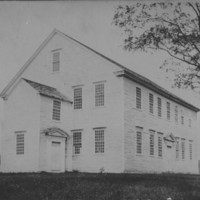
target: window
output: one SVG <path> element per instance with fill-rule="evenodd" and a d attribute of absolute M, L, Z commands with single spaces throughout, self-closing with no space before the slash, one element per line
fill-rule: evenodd
<path fill-rule="evenodd" d="M 141 88 L 136 87 L 136 107 L 137 109 L 141 109 Z"/>
<path fill-rule="evenodd" d="M 150 155 L 152 155 L 153 157 L 154 153 L 154 131 L 150 131 Z"/>
<path fill-rule="evenodd" d="M 52 116 L 53 120 L 55 120 L 59 121 L 60 119 L 61 104 L 61 102 L 57 100 L 53 100 L 53 118 Z"/>
<path fill-rule="evenodd" d="M 159 133 L 158 136 L 158 157 L 162 157 L 163 155 L 163 145 L 162 134 Z"/>
<path fill-rule="evenodd" d="M 154 103 L 153 94 L 149 93 L 149 111 L 152 115 L 153 114 L 154 108 L 153 107 Z"/>
<path fill-rule="evenodd" d="M 162 109 L 161 111 L 162 106 L 162 102 L 160 97 L 158 97 L 157 100 L 158 112 L 158 116 L 161 117 L 162 115 Z"/>
<path fill-rule="evenodd" d="M 191 127 L 191 119 L 189 119 L 189 127 Z"/>
<path fill-rule="evenodd" d="M 74 154 L 80 154 L 80 150 L 82 146 L 81 139 L 82 141 L 82 133 L 79 131 L 75 132 L 73 132 L 73 140 Z"/>
<path fill-rule="evenodd" d="M 181 120 L 181 124 L 184 125 L 184 115 L 182 111 Z"/>
<path fill-rule="evenodd" d="M 53 72 L 56 72 L 60 70 L 60 52 L 56 51 L 57 52 L 53 52 Z"/>
<path fill-rule="evenodd" d="M 23 154 L 24 154 L 24 131 L 20 132 L 15 132 L 16 134 L 16 154 L 20 155 Z"/>
<path fill-rule="evenodd" d="M 98 84 L 96 84 L 95 87 L 95 105 L 96 107 L 100 106 L 104 106 L 104 84 L 102 83 Z"/>
<path fill-rule="evenodd" d="M 138 129 L 136 132 L 136 143 L 137 141 L 136 146 L 136 153 L 138 154 L 142 154 L 142 129 Z"/>
<path fill-rule="evenodd" d="M 182 160 L 186 159 L 185 158 L 185 139 L 182 139 L 181 144 L 181 148 L 182 156 Z"/>
<path fill-rule="evenodd" d="M 175 122 L 178 123 L 178 106 L 175 106 Z"/>
<path fill-rule="evenodd" d="M 95 132 L 95 153 L 104 153 L 104 129 L 96 129 Z"/>
<path fill-rule="evenodd" d="M 82 109 L 82 88 L 74 88 L 74 109 Z"/>
<path fill-rule="evenodd" d="M 170 120 L 170 103 L 168 101 L 166 105 L 167 105 L 167 119 Z"/>
<path fill-rule="evenodd" d="M 179 157 L 179 138 L 176 138 L 176 158 L 178 161 Z"/>
<path fill-rule="evenodd" d="M 192 141 L 189 141 L 189 157 L 191 161 L 193 157 L 193 150 Z"/>

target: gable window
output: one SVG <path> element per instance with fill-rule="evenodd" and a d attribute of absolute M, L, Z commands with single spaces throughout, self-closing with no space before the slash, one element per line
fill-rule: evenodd
<path fill-rule="evenodd" d="M 25 131 L 18 131 L 20 132 L 15 132 L 16 134 L 16 154 L 20 155 L 24 154 L 24 135 Z"/>
<path fill-rule="evenodd" d="M 103 106 L 104 106 L 104 97 L 105 99 L 104 92 L 104 83 L 97 83 L 99 84 L 95 84 L 95 105 L 96 107 Z"/>
<path fill-rule="evenodd" d="M 185 158 L 185 139 L 182 139 L 181 142 L 181 148 L 182 156 L 182 160 L 186 159 Z"/>
<path fill-rule="evenodd" d="M 150 131 L 150 155 L 152 155 L 153 157 L 154 153 L 154 131 Z"/>
<path fill-rule="evenodd" d="M 191 161 L 193 157 L 193 150 L 192 141 L 189 141 L 189 157 Z"/>
<path fill-rule="evenodd" d="M 161 117 L 162 116 L 162 112 L 161 108 L 162 106 L 162 102 L 160 97 L 158 97 L 157 100 L 158 112 L 158 116 Z"/>
<path fill-rule="evenodd" d="M 61 106 L 61 102 L 57 100 L 53 100 L 53 114 L 52 119 L 58 121 L 60 121 L 60 116 Z"/>
<path fill-rule="evenodd" d="M 74 109 L 82 109 L 82 88 L 74 88 Z"/>
<path fill-rule="evenodd" d="M 166 105 L 167 105 L 167 119 L 170 120 L 170 103 L 168 101 Z"/>
<path fill-rule="evenodd" d="M 104 153 L 104 145 L 105 147 L 104 140 L 104 131 L 106 130 L 102 129 L 95 129 L 95 153 Z"/>
<path fill-rule="evenodd" d="M 176 158 L 178 161 L 179 157 L 179 138 L 176 138 Z"/>
<path fill-rule="evenodd" d="M 80 150 L 82 146 L 82 141 L 81 143 L 82 139 L 82 135 L 81 131 L 76 131 L 78 132 L 73 132 L 73 140 L 74 154 L 80 154 Z"/>
<path fill-rule="evenodd" d="M 136 87 L 136 107 L 137 109 L 141 109 L 141 97 L 142 99 L 141 92 L 141 88 Z"/>
<path fill-rule="evenodd" d="M 149 111 L 152 115 L 153 114 L 154 108 L 153 109 L 154 103 L 153 94 L 149 93 Z"/>
<path fill-rule="evenodd" d="M 137 128 L 136 133 L 136 153 L 138 154 L 142 154 L 142 128 Z"/>
<path fill-rule="evenodd" d="M 163 155 L 163 145 L 162 134 L 160 133 L 158 133 L 158 157 L 162 157 Z"/>
<path fill-rule="evenodd" d="M 56 72 L 60 70 L 60 52 L 59 51 L 55 51 L 54 53 L 53 51 L 53 72 Z"/>
<path fill-rule="evenodd" d="M 178 123 L 178 106 L 175 106 L 175 122 Z"/>

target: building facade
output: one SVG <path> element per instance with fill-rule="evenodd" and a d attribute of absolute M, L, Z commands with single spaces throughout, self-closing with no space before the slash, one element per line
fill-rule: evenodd
<path fill-rule="evenodd" d="M 111 172 L 115 173 L 130 172 L 153 173 L 167 172 L 198 173 L 198 148 L 197 113 L 199 109 L 174 95 L 147 79 L 121 65 L 59 31 L 54 30 L 1 93 L 4 103 L 4 113 L 2 125 L 1 160 L 1 172 L 37 172 L 41 171 L 56 172 L 70 171 L 95 172 Z"/>

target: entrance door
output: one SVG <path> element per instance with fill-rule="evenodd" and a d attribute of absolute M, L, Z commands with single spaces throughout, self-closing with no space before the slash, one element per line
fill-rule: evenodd
<path fill-rule="evenodd" d="M 173 168 L 174 153 L 173 150 L 172 146 L 167 146 L 166 151 L 167 166 L 167 171 L 172 172 Z"/>
<path fill-rule="evenodd" d="M 61 171 L 61 142 L 52 141 L 51 146 L 51 170 L 55 172 L 57 172 Z"/>

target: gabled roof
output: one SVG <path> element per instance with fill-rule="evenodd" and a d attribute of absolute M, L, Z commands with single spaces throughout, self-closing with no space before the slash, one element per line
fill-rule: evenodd
<path fill-rule="evenodd" d="M 64 95 L 55 88 L 42 84 L 35 82 L 25 79 L 22 79 L 25 81 L 36 90 L 38 91 L 40 95 L 46 96 L 52 98 L 58 99 L 62 101 L 65 101 L 71 103 L 73 102 L 69 100 L 69 98 Z"/>
<path fill-rule="evenodd" d="M 119 67 L 122 70 L 115 74 L 118 76 L 123 76 L 132 80 L 150 89 L 167 98 L 188 108 L 196 112 L 200 111 L 200 109 L 189 103 L 183 100 L 177 96 L 168 91 L 161 87 L 157 84 L 146 78 L 129 69 L 113 60 L 98 52 L 84 44 L 67 35 L 56 29 L 55 28 L 52 32 L 44 41 L 30 58 L 9 83 L 2 92 L 1 91 L 0 97 L 5 97 L 6 93 L 12 86 L 21 76 L 26 69 L 34 59 L 46 45 L 51 39 L 55 34 L 57 34 L 65 38 L 69 39 L 77 44 L 78 44 L 84 47 L 99 56 Z"/>
<path fill-rule="evenodd" d="M 45 135 L 59 137 L 67 137 L 70 135 L 68 133 L 61 129 L 56 127 L 50 127 L 52 128 L 47 128 L 41 131 L 41 133 L 44 133 Z"/>

